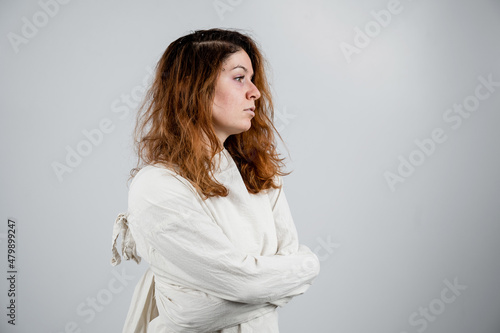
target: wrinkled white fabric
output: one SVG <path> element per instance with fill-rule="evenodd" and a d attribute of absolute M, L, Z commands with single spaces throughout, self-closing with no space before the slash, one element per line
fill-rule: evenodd
<path fill-rule="evenodd" d="M 129 190 L 128 211 L 117 218 L 113 235 L 113 266 L 120 262 L 115 246 L 116 237 L 120 232 L 126 241 L 122 249 L 125 259 L 138 259 L 137 251 L 151 265 L 135 289 L 123 333 L 211 332 L 228 333 L 278 333 L 277 306 L 284 306 L 290 299 L 305 292 L 319 273 L 319 260 L 309 248 L 298 243 L 297 233 L 285 195 L 282 187 L 254 194 L 248 192 L 237 167 L 228 151 L 224 149 L 218 156 L 218 167 L 212 176 L 230 190 L 228 197 L 213 197 L 203 200 L 189 181 L 172 170 L 159 165 L 149 165 L 140 170 L 131 183 Z M 277 177 L 278 184 L 283 184 L 283 178 Z"/>

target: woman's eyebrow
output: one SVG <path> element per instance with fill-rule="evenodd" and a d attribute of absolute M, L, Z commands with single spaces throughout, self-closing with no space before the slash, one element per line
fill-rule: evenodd
<path fill-rule="evenodd" d="M 241 65 L 238 65 L 233 68 L 231 69 L 233 70 L 238 68 L 242 68 L 245 72 L 248 72 L 247 68 Z"/>
<path fill-rule="evenodd" d="M 236 66 L 235 67 L 231 69 L 231 71 L 236 69 L 238 68 L 242 68 L 247 74 L 248 72 L 247 68 L 241 65 L 238 65 Z M 255 77 L 254 76 L 254 74 L 252 74 L 251 78 Z"/>

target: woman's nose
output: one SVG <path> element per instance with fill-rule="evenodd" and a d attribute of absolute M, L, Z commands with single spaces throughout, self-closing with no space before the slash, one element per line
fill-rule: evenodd
<path fill-rule="evenodd" d="M 247 97 L 248 99 L 252 99 L 253 98 L 255 100 L 259 99 L 261 95 L 260 92 L 256 86 L 251 81 L 251 87 L 249 91 L 247 93 Z"/>

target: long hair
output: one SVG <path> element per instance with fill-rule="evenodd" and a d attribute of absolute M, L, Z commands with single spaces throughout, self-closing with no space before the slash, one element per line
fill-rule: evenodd
<path fill-rule="evenodd" d="M 210 29 L 195 31 L 176 40 L 169 45 L 156 66 L 154 79 L 138 112 L 134 134 L 135 148 L 138 158 L 136 167 L 131 170 L 129 180 L 133 178 L 142 167 L 149 164 L 158 164 L 175 169 L 177 173 L 190 181 L 204 199 L 214 196 L 227 196 L 229 192 L 226 187 L 214 180 L 210 175 L 215 166 L 214 158 L 224 147 L 230 153 L 240 172 L 248 191 L 253 194 L 269 188 L 279 188 L 274 176 L 279 175 L 287 175 L 292 172 L 282 172 L 284 158 L 280 158 L 277 152 L 274 131 L 282 139 L 273 123 L 274 113 L 271 93 L 265 73 L 265 61 L 256 44 L 249 36 L 233 30 Z M 225 140 L 223 148 L 215 133 L 212 121 L 212 109 L 216 82 L 225 60 L 234 53 L 243 49 L 248 55 L 254 69 L 253 82 L 262 95 L 255 102 L 255 115 L 251 120 L 251 128 L 241 133 L 231 135 Z"/>

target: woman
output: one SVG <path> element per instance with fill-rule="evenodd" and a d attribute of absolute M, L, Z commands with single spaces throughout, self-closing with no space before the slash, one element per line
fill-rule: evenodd
<path fill-rule="evenodd" d="M 273 131 L 273 108 L 270 91 L 264 71 L 264 59 L 252 39 L 236 31 L 211 29 L 197 31 L 180 38 L 169 45 L 158 63 L 154 80 L 139 114 L 135 132 L 138 156 L 138 166 L 131 171 L 132 181 L 129 190 L 128 212 L 119 215 L 115 222 L 113 240 L 113 266 L 121 262 L 115 246 L 117 235 L 122 234 L 122 252 L 125 258 L 140 261 L 136 251 L 151 265 L 136 287 L 123 332 L 127 333 L 138 332 L 278 332 L 277 307 L 285 305 L 290 299 L 305 292 L 319 272 L 319 261 L 309 248 L 300 244 L 283 188 L 282 160 L 277 153 Z"/>

